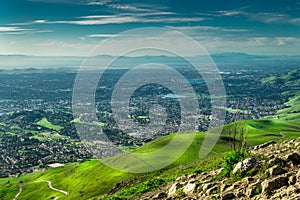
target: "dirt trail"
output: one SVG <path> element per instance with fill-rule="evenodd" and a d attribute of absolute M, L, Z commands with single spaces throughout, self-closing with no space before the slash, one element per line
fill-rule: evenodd
<path fill-rule="evenodd" d="M 55 188 L 52 185 L 51 181 L 47 180 L 41 180 L 43 181 L 39 181 L 29 182 L 25 184 L 32 184 L 36 183 L 45 182 L 47 183 L 49 188 L 52 190 L 56 191 L 57 192 L 64 193 L 62 194 L 68 195 L 69 193 L 69 192 Z M 19 187 L 19 191 L 13 199 L 13 200 L 17 200 L 17 198 L 21 195 L 23 186 L 23 183 L 20 183 Z M 55 200 L 59 198 L 60 197 L 56 197 L 54 198 Z"/>
<path fill-rule="evenodd" d="M 13 199 L 14 200 L 15 200 L 19 197 L 22 192 L 23 185 L 21 182 L 19 186 L 19 191 Z"/>

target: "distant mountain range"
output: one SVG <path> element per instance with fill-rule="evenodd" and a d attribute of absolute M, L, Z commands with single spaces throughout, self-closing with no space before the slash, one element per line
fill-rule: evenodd
<path fill-rule="evenodd" d="M 36 68 L 79 68 L 86 57 L 58 56 L 41 56 L 19 55 L 0 55 L 0 69 L 13 69 Z M 265 64 L 285 64 L 288 62 L 294 64 L 300 64 L 300 56 L 273 55 L 251 55 L 243 53 L 220 53 L 216 54 L 212 54 L 211 57 L 217 65 L 242 65 Z M 185 62 L 182 58 L 166 56 L 150 56 L 128 57 L 123 57 L 125 56 L 118 57 L 107 55 L 101 55 L 97 56 L 88 58 L 98 65 L 105 65 L 109 61 L 115 60 L 115 67 L 125 68 L 133 66 L 140 63 L 152 63 L 181 64 Z M 204 62 L 204 56 L 194 56 L 188 58 L 199 63 Z"/>

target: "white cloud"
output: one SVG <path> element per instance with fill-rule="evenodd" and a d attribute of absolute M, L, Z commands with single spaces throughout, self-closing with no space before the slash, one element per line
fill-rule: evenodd
<path fill-rule="evenodd" d="M 16 27 L 0 27 L 0 32 L 16 32 L 23 31 L 34 30 L 32 29 L 27 29 Z"/>
<path fill-rule="evenodd" d="M 99 38 L 97 37 L 102 38 L 107 38 L 116 36 L 118 34 L 90 34 L 92 35 L 88 35 L 88 37 L 93 38 Z"/>
<path fill-rule="evenodd" d="M 288 43 L 296 40 L 296 38 L 294 37 L 280 37 L 276 38 L 278 46 L 286 45 Z"/>
<path fill-rule="evenodd" d="M 292 18 L 294 19 L 289 19 L 289 22 L 295 25 L 296 25 L 300 26 L 300 18 Z"/>
<path fill-rule="evenodd" d="M 246 14 L 249 20 L 255 21 L 259 21 L 263 23 L 270 24 L 290 24 L 298 26 L 300 26 L 300 18 L 294 18 L 286 14 L 278 13 L 264 13 L 260 12 L 262 13 L 248 13 Z"/>
<path fill-rule="evenodd" d="M 98 5 L 102 6 L 100 5 L 105 5 L 110 2 L 112 1 L 110 0 L 102 0 L 100 1 L 91 1 L 86 3 L 86 5 L 91 5 L 100 6 Z"/>
<path fill-rule="evenodd" d="M 137 12 L 154 12 L 157 10 L 152 9 L 139 7 L 130 5 L 124 5 L 116 4 L 112 4 L 107 6 L 111 7 L 110 8 L 119 10 L 123 10 Z"/>
<path fill-rule="evenodd" d="M 54 21 L 38 20 L 38 24 L 39 23 L 52 24 L 64 24 L 87 25 L 95 25 L 112 24 L 135 23 L 147 23 L 154 22 L 152 23 L 158 22 L 165 23 L 169 23 L 192 22 L 197 22 L 205 20 L 207 18 L 193 17 L 181 17 L 169 16 L 173 13 L 167 12 L 154 12 L 152 13 L 135 13 L 137 14 L 132 13 L 113 15 L 104 15 L 84 16 L 78 17 L 78 20 L 66 20 Z M 22 23 L 23 24 L 36 24 L 37 22 L 33 21 L 34 22 Z M 167 16 L 162 16 L 164 15 L 169 15 Z"/>
<path fill-rule="evenodd" d="M 225 32 L 248 32 L 252 30 L 246 29 L 242 29 L 227 27 L 209 26 L 167 26 L 165 27 L 181 31 L 193 31 L 197 32 L 202 31 L 211 31 L 218 32 L 216 31 Z"/>
<path fill-rule="evenodd" d="M 17 35 L 32 34 L 41 33 L 45 33 L 54 32 L 51 30 L 40 30 L 32 29 L 28 29 L 17 27 L 0 27 L 0 35 Z"/>
<path fill-rule="evenodd" d="M 235 11 L 217 11 L 218 14 L 219 12 L 219 16 L 230 16 L 241 15 L 245 13 L 242 11 L 237 11 L 239 10 Z"/>

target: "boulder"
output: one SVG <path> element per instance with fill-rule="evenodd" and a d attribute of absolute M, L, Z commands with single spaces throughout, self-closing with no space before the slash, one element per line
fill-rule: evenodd
<path fill-rule="evenodd" d="M 296 176 L 290 176 L 288 180 L 288 184 L 290 185 L 294 185 L 295 184 L 297 180 Z"/>
<path fill-rule="evenodd" d="M 251 157 L 249 158 L 247 158 L 241 162 L 238 163 L 233 170 L 233 173 L 235 173 L 239 171 L 243 172 L 241 173 L 246 172 L 254 168 L 257 164 L 257 160 L 255 158 Z"/>
<path fill-rule="evenodd" d="M 216 186 L 212 187 L 205 191 L 206 194 L 209 195 L 213 194 L 215 191 L 219 190 L 219 186 L 218 185 L 214 185 Z"/>
<path fill-rule="evenodd" d="M 176 191 L 183 186 L 179 183 L 177 182 L 173 184 L 170 188 L 168 192 L 168 197 L 171 197 L 176 195 Z"/>
<path fill-rule="evenodd" d="M 153 197 L 151 198 L 154 199 L 156 200 L 157 199 L 162 199 L 167 197 L 167 194 L 165 192 L 161 192 L 159 193 Z"/>
<path fill-rule="evenodd" d="M 231 200 L 235 198 L 236 198 L 235 194 L 231 192 L 227 193 L 221 195 L 221 200 Z"/>
<path fill-rule="evenodd" d="M 261 183 L 262 189 L 262 193 L 265 194 L 270 194 L 273 190 L 278 189 L 282 187 L 287 185 L 288 184 L 288 180 L 287 176 L 283 175 L 283 176 L 276 177 L 270 180 L 268 180 L 268 179 Z"/>
<path fill-rule="evenodd" d="M 189 182 L 184 188 L 183 191 L 186 195 L 190 195 L 194 193 L 197 188 L 198 184 L 194 181 Z"/>
<path fill-rule="evenodd" d="M 286 170 L 285 170 L 281 167 L 277 165 L 274 166 L 268 170 L 268 171 L 270 175 L 270 176 L 274 176 L 283 174 L 287 172 Z"/>
<path fill-rule="evenodd" d="M 258 145 L 254 147 L 255 150 L 264 148 L 269 146 L 273 144 L 276 144 L 276 141 L 270 141 L 263 144 L 259 145 Z"/>
<path fill-rule="evenodd" d="M 258 190 L 261 185 L 261 183 L 259 182 L 252 184 L 247 187 L 246 192 L 246 196 L 249 198 L 251 198 L 258 194 Z"/>
<path fill-rule="evenodd" d="M 298 181 L 299 183 L 300 181 L 300 171 L 298 171 L 297 175 L 296 173 L 296 177 Z"/>
<path fill-rule="evenodd" d="M 285 161 L 281 159 L 276 157 L 277 158 L 273 158 L 268 161 L 269 166 L 272 166 L 284 163 Z"/>
<path fill-rule="evenodd" d="M 228 184 L 222 184 L 220 187 L 220 192 L 224 192 L 226 189 L 230 187 L 230 185 Z"/>
<path fill-rule="evenodd" d="M 208 184 L 204 184 L 203 187 L 203 191 L 205 191 L 215 186 L 217 184 L 215 183 L 206 183 Z"/>
<path fill-rule="evenodd" d="M 286 156 L 286 160 L 288 161 L 292 161 L 293 163 L 293 164 L 297 165 L 300 164 L 300 155 L 298 153 L 294 152 L 295 153 L 291 153 Z"/>

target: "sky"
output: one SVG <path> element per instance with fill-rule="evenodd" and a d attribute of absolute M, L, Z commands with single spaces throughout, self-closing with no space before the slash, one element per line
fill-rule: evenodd
<path fill-rule="evenodd" d="M 18 54 L 44 56 L 87 56 L 95 46 L 108 38 L 115 36 L 121 32 L 137 28 L 152 27 L 167 28 L 179 31 L 194 39 L 210 53 L 237 52 L 260 55 L 299 55 L 300 45 L 300 1 L 292 0 L 227 0 L 212 0 L 208 1 L 194 0 L 67 0 L 7 0 L 1 1 L 0 12 L 0 54 Z M 182 46 L 189 55 L 194 56 L 193 51 L 184 45 L 184 41 L 178 41 L 170 35 L 168 40 L 161 41 L 171 45 Z M 132 37 L 121 44 L 130 46 L 135 43 L 144 41 Z M 112 55 L 117 47 L 111 47 L 111 49 L 103 54 Z"/>

